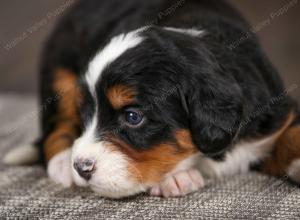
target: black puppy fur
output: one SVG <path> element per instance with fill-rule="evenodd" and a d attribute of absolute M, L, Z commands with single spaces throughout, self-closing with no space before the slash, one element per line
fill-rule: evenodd
<path fill-rule="evenodd" d="M 134 86 L 138 92 L 138 105 L 153 107 L 146 113 L 154 122 L 149 122 L 145 128 L 133 132 L 118 130 L 120 136 L 128 142 L 140 147 L 144 148 L 172 137 L 170 132 L 175 128 L 190 128 L 194 142 L 201 152 L 215 158 L 221 158 L 234 142 L 241 139 L 256 139 L 263 136 L 267 136 L 280 128 L 293 106 L 291 99 L 285 95 L 275 103 L 269 102 L 284 93 L 285 89 L 277 72 L 263 53 L 255 36 L 251 34 L 249 38 L 234 48 L 230 46 L 250 31 L 249 27 L 242 17 L 226 3 L 222 1 L 206 1 L 192 0 L 179 2 L 158 0 L 150 1 L 129 0 L 125 2 L 120 0 L 106 1 L 90 0 L 78 2 L 74 8 L 65 15 L 49 39 L 43 54 L 41 69 L 41 103 L 45 104 L 47 98 L 56 96 L 52 88 L 53 72 L 56 68 L 64 68 L 69 69 L 80 76 L 84 73 L 91 57 L 107 43 L 112 36 L 151 24 L 151 26 L 142 33 L 147 37 L 146 41 L 125 53 L 106 69 L 96 91 L 103 95 L 106 88 L 118 81 Z M 43 137 L 40 141 L 40 145 L 55 128 L 55 121 L 50 119 L 56 114 L 57 105 L 55 101 L 49 102 L 42 114 L 42 125 Z M 188 116 L 184 110 L 183 106 L 177 103 L 183 102 L 179 93 L 168 96 L 166 101 L 155 103 L 154 98 L 173 89 L 175 84 L 184 96 L 189 112 Z M 180 33 L 169 31 L 161 28 L 161 26 L 204 30 L 204 34 L 199 38 Z M 108 117 L 111 109 L 103 109 L 102 113 L 107 120 L 102 122 L 104 128 L 116 126 L 111 124 L 114 120 Z M 82 113 L 85 122 L 93 104 L 91 99 L 85 98 L 84 109 Z M 267 110 L 253 116 L 254 111 L 267 105 Z M 163 15 L 173 6 L 173 11 Z M 144 96 L 146 90 L 148 95 Z"/>

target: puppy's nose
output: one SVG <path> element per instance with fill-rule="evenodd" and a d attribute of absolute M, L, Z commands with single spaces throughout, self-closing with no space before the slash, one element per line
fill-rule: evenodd
<path fill-rule="evenodd" d="M 95 161 L 91 159 L 86 159 L 82 160 L 76 160 L 73 165 L 75 169 L 80 176 L 86 180 L 89 180 L 91 178 L 92 174 L 95 170 Z"/>

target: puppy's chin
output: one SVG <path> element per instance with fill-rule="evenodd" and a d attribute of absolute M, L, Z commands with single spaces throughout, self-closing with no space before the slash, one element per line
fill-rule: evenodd
<path fill-rule="evenodd" d="M 104 197 L 117 199 L 134 195 L 139 193 L 144 192 L 150 187 L 145 184 L 140 183 L 128 175 L 128 171 L 120 169 L 114 169 L 113 166 L 111 170 L 107 169 L 106 172 L 97 171 L 93 173 L 92 177 L 88 181 L 79 176 L 77 172 L 73 167 L 72 171 L 73 175 L 73 179 L 76 185 L 83 187 L 87 187 L 91 189 L 99 195 Z"/>
<path fill-rule="evenodd" d="M 116 199 L 127 197 L 138 194 L 138 193 L 145 192 L 148 187 L 147 188 L 144 186 L 140 184 L 132 184 L 132 186 L 127 188 L 122 187 L 124 186 L 116 187 L 101 187 L 101 185 L 95 185 L 91 183 L 90 188 L 99 195 L 104 197 Z"/>

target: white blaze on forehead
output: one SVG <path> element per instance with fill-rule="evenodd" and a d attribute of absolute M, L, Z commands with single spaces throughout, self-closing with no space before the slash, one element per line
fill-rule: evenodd
<path fill-rule="evenodd" d="M 125 34 L 121 34 L 112 38 L 108 44 L 99 52 L 95 56 L 90 62 L 88 66 L 87 72 L 85 74 L 85 78 L 88 85 L 89 89 L 93 96 L 96 106 L 95 112 L 91 123 L 87 128 L 83 135 L 83 139 L 87 142 L 94 142 L 94 133 L 97 126 L 97 122 L 98 106 L 96 97 L 95 86 L 103 71 L 107 66 L 119 57 L 125 52 L 141 43 L 144 39 L 138 34 L 146 28 L 141 28 L 136 30 L 135 30 Z"/>
<path fill-rule="evenodd" d="M 144 30 L 144 28 L 140 28 L 140 29 L 135 30 L 125 34 L 121 34 L 112 38 L 108 44 L 99 52 L 96 55 L 91 61 L 89 64 L 88 69 L 85 76 L 86 76 L 86 80 L 92 93 L 94 93 L 94 88 L 96 83 L 100 77 L 101 74 L 107 65 L 108 65 L 118 58 L 120 56 L 129 49 L 130 49 L 136 46 L 143 41 L 143 39 L 139 34 L 140 32 Z"/>
<path fill-rule="evenodd" d="M 166 27 L 165 27 L 164 29 L 170 31 L 181 33 L 196 37 L 202 36 L 205 32 L 204 30 L 198 30 L 194 28 L 185 29 L 183 28 Z"/>

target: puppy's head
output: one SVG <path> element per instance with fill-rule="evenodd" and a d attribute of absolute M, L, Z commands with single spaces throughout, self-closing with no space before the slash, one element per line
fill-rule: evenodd
<path fill-rule="evenodd" d="M 218 151 L 219 146 L 229 140 L 232 135 L 214 125 L 206 125 L 210 113 L 200 114 L 200 109 L 196 111 L 199 101 L 194 87 L 187 79 L 192 80 L 194 69 L 187 64 L 195 61 L 197 54 L 193 49 L 194 40 L 202 33 L 190 32 L 186 33 L 181 30 L 154 29 L 150 30 L 139 30 L 115 37 L 104 47 L 100 51 L 89 64 L 82 84 L 83 100 L 81 111 L 84 130 L 82 136 L 75 141 L 72 154 L 73 174 L 76 184 L 83 186 L 88 186 L 103 196 L 117 198 L 134 194 L 144 191 L 161 180 L 165 176 L 176 169 L 187 168 L 195 164 L 188 159 L 199 153 L 199 149 L 205 152 L 209 149 Z M 214 135 L 213 144 L 207 141 L 209 135 Z M 204 125 L 209 127 L 202 130 Z M 210 147 L 215 144 L 214 148 Z"/>

